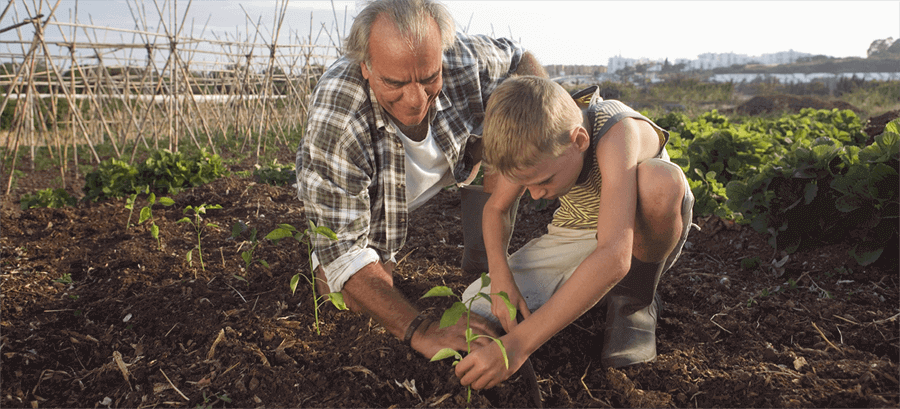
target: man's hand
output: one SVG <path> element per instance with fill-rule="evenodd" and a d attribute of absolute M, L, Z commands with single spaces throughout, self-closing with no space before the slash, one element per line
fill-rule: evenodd
<path fill-rule="evenodd" d="M 466 318 L 464 314 L 457 323 L 445 328 L 440 328 L 439 320 L 431 321 L 426 328 L 417 330 L 411 341 L 411 346 L 425 357 L 430 359 L 439 351 L 444 348 L 451 348 L 457 351 L 466 351 L 468 347 L 466 340 Z M 499 336 L 488 321 L 476 314 L 471 315 L 470 326 L 475 334 L 489 335 L 495 338 Z M 472 351 L 493 343 L 489 338 L 478 338 L 472 342 Z"/>

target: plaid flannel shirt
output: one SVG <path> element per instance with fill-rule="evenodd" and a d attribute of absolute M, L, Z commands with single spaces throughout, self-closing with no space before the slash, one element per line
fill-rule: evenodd
<path fill-rule="evenodd" d="M 406 242 L 408 207 L 406 195 L 405 151 L 401 141 L 362 75 L 359 66 L 342 57 L 332 65 L 319 80 L 310 103 L 307 131 L 299 147 L 296 158 L 298 197 L 303 203 L 306 216 L 318 225 L 331 228 L 338 236 L 337 242 L 316 236 L 313 241 L 317 258 L 328 274 L 328 265 L 350 250 L 375 249 L 382 261 L 390 261 Z M 515 71 L 525 50 L 510 40 L 458 33 L 455 48 L 445 51 L 443 58 L 443 88 L 435 103 L 435 114 L 431 122 L 432 133 L 449 161 L 456 182 L 466 181 L 475 164 L 465 149 L 471 137 L 479 138 L 487 99 L 497 85 Z"/>

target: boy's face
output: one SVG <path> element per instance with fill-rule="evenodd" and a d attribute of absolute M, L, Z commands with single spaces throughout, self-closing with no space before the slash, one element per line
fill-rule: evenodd
<path fill-rule="evenodd" d="M 516 173 L 513 182 L 523 186 L 527 189 L 533 199 L 555 199 L 564 195 L 573 188 L 582 169 L 585 149 L 581 149 L 575 144 L 571 144 L 560 157 L 549 157 L 543 160 L 535 166 Z"/>

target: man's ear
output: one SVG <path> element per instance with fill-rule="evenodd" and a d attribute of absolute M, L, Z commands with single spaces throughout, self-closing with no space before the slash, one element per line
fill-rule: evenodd
<path fill-rule="evenodd" d="M 359 63 L 361 68 L 362 74 L 364 78 L 364 79 L 369 80 L 371 74 L 368 67 L 366 62 L 364 61 Z"/>
<path fill-rule="evenodd" d="M 572 129 L 570 136 L 571 136 L 572 144 L 581 152 L 585 151 L 589 148 L 590 144 L 590 137 L 587 131 L 584 127 L 579 125 Z"/>

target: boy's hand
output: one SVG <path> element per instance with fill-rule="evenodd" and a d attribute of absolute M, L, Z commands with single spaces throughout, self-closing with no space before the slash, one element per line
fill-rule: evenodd
<path fill-rule="evenodd" d="M 498 318 L 504 330 L 509 333 L 516 324 L 516 317 L 510 317 L 509 311 L 504 300 L 497 294 L 504 291 L 507 295 L 511 304 L 526 318 L 530 315 L 530 311 L 525 300 L 510 273 L 506 274 L 493 274 L 491 278 L 491 311 L 494 316 Z"/>
<path fill-rule="evenodd" d="M 465 315 L 455 324 L 445 328 L 440 328 L 439 320 L 430 321 L 424 331 L 420 328 L 411 339 L 411 346 L 425 357 L 430 359 L 439 351 L 444 348 L 451 348 L 457 351 L 467 351 L 467 346 L 465 334 L 466 330 L 466 319 Z M 499 336 L 488 321 L 476 314 L 472 314 L 470 326 L 475 334 L 489 335 L 493 337 Z M 471 342 L 473 351 L 494 342 L 489 339 L 482 337 Z"/>
<path fill-rule="evenodd" d="M 509 362 L 509 368 L 506 368 L 502 354 L 497 344 L 492 341 L 485 347 L 474 350 L 459 362 L 455 368 L 455 372 L 462 386 L 470 386 L 474 389 L 479 390 L 494 387 L 517 372 L 528 356 L 518 353 L 518 349 L 511 337 L 505 336 L 500 339 L 504 344 Z"/>

